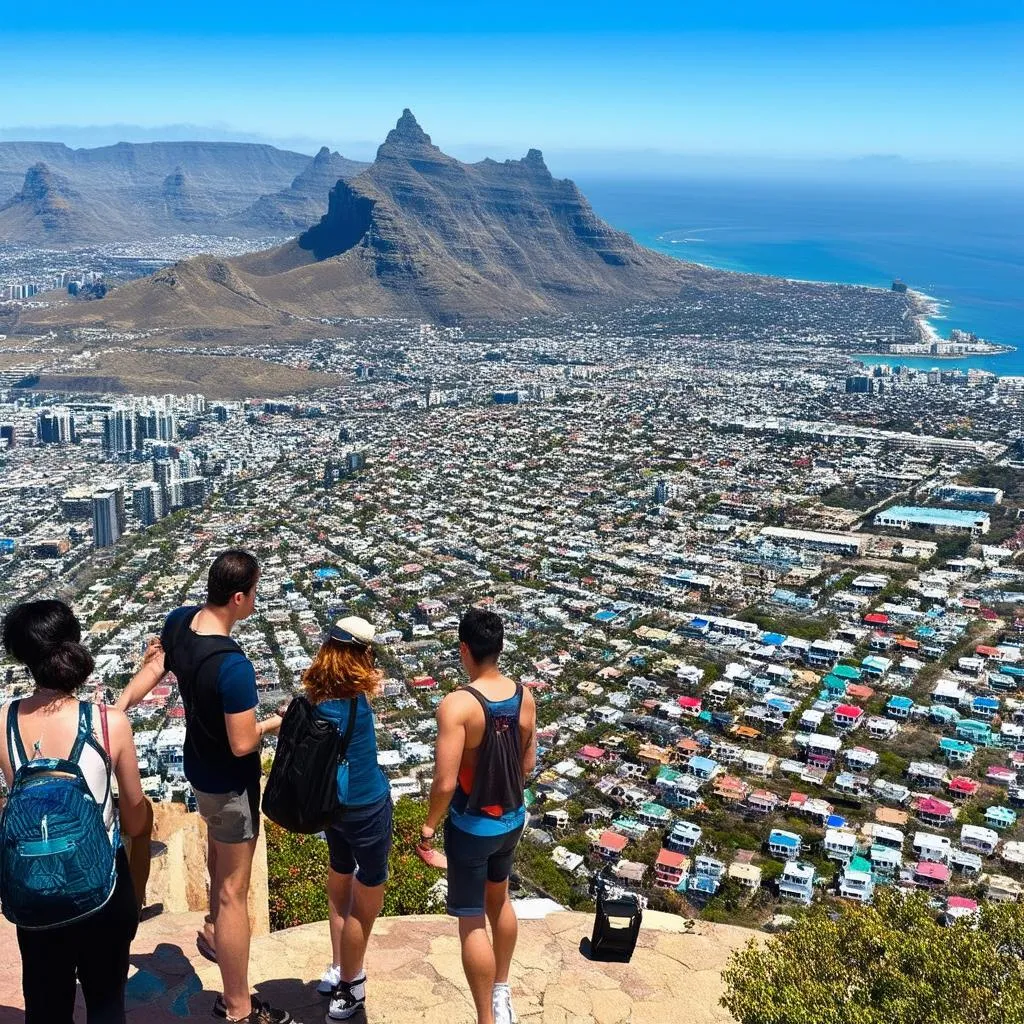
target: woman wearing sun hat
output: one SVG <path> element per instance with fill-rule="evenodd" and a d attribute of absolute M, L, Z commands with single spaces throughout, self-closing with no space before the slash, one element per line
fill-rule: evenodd
<path fill-rule="evenodd" d="M 303 678 L 306 694 L 320 716 L 333 724 L 343 736 L 347 732 L 351 713 L 356 715 L 346 756 L 348 764 L 348 789 L 342 796 L 343 807 L 326 833 L 330 857 L 328 877 L 329 919 L 333 955 L 331 965 L 324 974 L 317 991 L 331 997 L 328 1020 L 346 1020 L 356 1015 L 365 1004 L 366 975 L 362 965 L 370 933 L 382 906 L 392 839 L 393 808 L 388 781 L 378 764 L 373 710 L 368 700 L 379 690 L 382 673 L 376 668 L 373 641 L 375 627 L 360 617 L 348 616 L 332 626 Z"/>

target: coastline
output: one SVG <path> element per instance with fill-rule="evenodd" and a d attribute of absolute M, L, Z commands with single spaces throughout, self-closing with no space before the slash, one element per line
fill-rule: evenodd
<path fill-rule="evenodd" d="M 846 353 L 852 358 L 867 357 L 880 362 L 905 362 L 909 360 L 935 361 L 960 361 L 974 359 L 986 359 L 997 356 L 1012 355 L 1018 351 L 1018 346 L 984 341 L 978 339 L 990 348 L 975 351 L 950 353 L 917 352 L 911 353 L 894 353 L 879 351 Z M 913 317 L 924 339 L 922 344 L 935 344 L 948 341 L 931 320 L 941 314 L 942 299 L 908 287 L 906 293 L 911 306 Z M 786 275 L 756 274 L 756 276 L 771 277 L 789 282 L 869 289 L 884 292 L 890 290 L 881 285 L 864 283 L 792 277 Z M 752 272 L 730 267 L 721 266 L 705 260 L 685 259 L 670 253 L 665 253 L 685 262 L 721 272 L 747 274 Z"/>

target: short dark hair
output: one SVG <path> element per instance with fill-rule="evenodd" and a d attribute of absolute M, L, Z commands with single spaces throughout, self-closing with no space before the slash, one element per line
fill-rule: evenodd
<path fill-rule="evenodd" d="M 81 643 L 81 626 L 70 607 L 61 600 L 39 600 L 18 604 L 9 610 L 3 620 L 3 644 L 8 654 L 28 668 L 37 685 L 72 693 L 87 680 L 94 668 L 94 660 L 91 654 Z"/>
<path fill-rule="evenodd" d="M 214 606 L 226 607 L 235 593 L 247 593 L 256 585 L 260 572 L 258 560 L 250 553 L 242 549 L 230 549 L 217 555 L 210 568 L 208 576 L 207 603 Z"/>
<path fill-rule="evenodd" d="M 459 625 L 459 641 L 467 644 L 474 661 L 481 663 L 496 661 L 503 648 L 504 630 L 501 618 L 494 612 L 471 606 L 463 615 Z"/>

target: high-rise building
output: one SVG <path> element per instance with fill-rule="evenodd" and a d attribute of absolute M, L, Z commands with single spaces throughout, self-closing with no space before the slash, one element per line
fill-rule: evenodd
<path fill-rule="evenodd" d="M 133 490 L 133 510 L 136 518 L 142 526 L 150 526 L 164 515 L 164 498 L 163 489 L 157 481 L 139 483 Z"/>
<path fill-rule="evenodd" d="M 664 504 L 669 500 L 670 494 L 670 490 L 668 482 L 662 479 L 658 479 L 654 486 L 654 501 L 658 504 Z"/>
<path fill-rule="evenodd" d="M 201 506 L 205 501 L 208 495 L 208 480 L 201 476 L 180 479 L 176 484 L 180 507 L 194 507 Z"/>
<path fill-rule="evenodd" d="M 37 416 L 37 440 L 43 444 L 71 444 L 77 441 L 75 417 L 71 410 L 65 408 L 43 409 Z"/>
<path fill-rule="evenodd" d="M 94 547 L 99 548 L 113 547 L 124 533 L 125 527 L 125 513 L 124 488 L 122 484 L 112 484 L 99 488 L 93 495 L 93 515 Z"/>
<path fill-rule="evenodd" d="M 846 393 L 852 393 L 863 394 L 870 393 L 873 389 L 873 385 L 872 378 L 864 374 L 853 375 L 846 378 Z"/>
<path fill-rule="evenodd" d="M 15 425 L 11 423 L 0 424 L 0 445 L 5 441 L 8 448 L 13 448 L 16 443 Z"/>
<path fill-rule="evenodd" d="M 136 422 L 134 410 L 124 408 L 116 408 L 111 410 L 105 415 L 103 426 L 103 451 L 108 457 L 115 458 L 133 451 L 136 446 Z"/>

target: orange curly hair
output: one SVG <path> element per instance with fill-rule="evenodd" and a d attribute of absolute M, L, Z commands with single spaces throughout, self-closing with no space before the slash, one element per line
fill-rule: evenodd
<path fill-rule="evenodd" d="M 373 648 L 349 643 L 342 643 L 329 638 L 324 642 L 303 675 L 303 684 L 310 702 L 316 704 L 331 699 L 348 699 L 363 693 L 370 697 L 378 692 L 383 674 L 375 665 Z"/>

